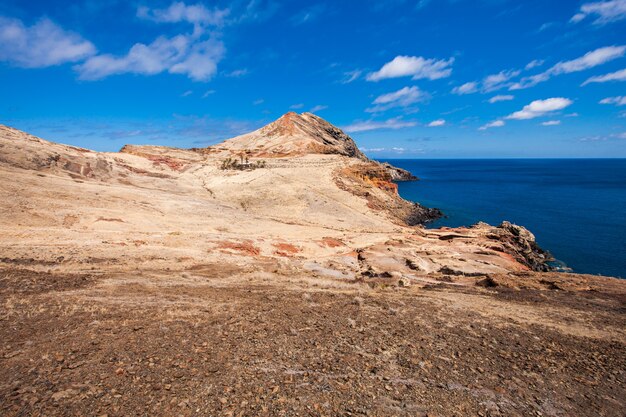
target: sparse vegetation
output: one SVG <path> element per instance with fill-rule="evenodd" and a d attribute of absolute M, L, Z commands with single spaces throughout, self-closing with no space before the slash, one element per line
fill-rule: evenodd
<path fill-rule="evenodd" d="M 226 170 L 252 170 L 266 167 L 266 161 L 262 160 L 259 160 L 252 163 L 250 162 L 248 157 L 240 156 L 240 161 L 235 158 L 228 158 L 222 161 L 219 169 Z"/>

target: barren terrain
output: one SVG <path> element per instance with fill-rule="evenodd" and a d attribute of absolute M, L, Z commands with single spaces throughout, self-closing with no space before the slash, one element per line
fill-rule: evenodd
<path fill-rule="evenodd" d="M 548 255 L 535 245 L 533 235 L 524 228 L 506 223 L 496 227 L 484 224 L 454 229 L 429 229 L 412 225 L 435 217 L 439 213 L 400 199 L 393 181 L 404 174 L 367 159 L 343 132 L 313 115 L 291 113 L 260 130 L 209 148 L 188 150 L 149 146 L 128 146 L 118 153 L 100 153 L 49 142 L 0 125 L 0 413 L 4 415 L 407 415 L 472 415 L 623 416 L 626 396 L 626 284 L 618 279 L 548 272 Z"/>

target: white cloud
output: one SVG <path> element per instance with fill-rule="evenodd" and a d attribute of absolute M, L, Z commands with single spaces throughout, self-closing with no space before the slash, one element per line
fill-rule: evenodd
<path fill-rule="evenodd" d="M 262 104 L 266 101 L 263 99 L 258 99 L 254 101 L 253 100 L 253 105 L 257 106 Z"/>
<path fill-rule="evenodd" d="M 21 20 L 0 17 L 0 61 L 7 61 L 16 66 L 28 68 L 40 68 L 78 61 L 97 53 L 94 45 L 77 34 L 65 30 L 48 19 L 42 19 L 30 27 L 25 26 Z"/>
<path fill-rule="evenodd" d="M 478 84 L 475 82 L 468 82 L 460 86 L 455 87 L 452 91 L 454 94 L 461 95 L 470 94 L 474 93 L 478 91 Z"/>
<path fill-rule="evenodd" d="M 380 153 L 382 152 L 400 154 L 409 153 L 416 154 L 414 153 L 421 154 L 425 152 L 421 149 L 409 149 L 402 147 L 392 147 L 388 148 L 382 147 L 369 148 L 363 147 L 359 150 L 366 153 Z"/>
<path fill-rule="evenodd" d="M 483 91 L 488 92 L 494 91 L 505 87 L 507 82 L 520 74 L 520 70 L 505 70 L 507 71 L 502 71 L 496 74 L 490 75 L 485 78 L 482 83 L 482 87 Z"/>
<path fill-rule="evenodd" d="M 193 94 L 193 91 L 192 90 L 188 90 L 186 91 L 180 95 L 182 96 L 180 97 L 187 97 Z"/>
<path fill-rule="evenodd" d="M 385 111 L 392 108 L 399 107 L 406 107 L 426 99 L 430 96 L 415 86 L 410 87 L 405 87 L 399 90 L 379 96 L 371 103 L 375 105 L 365 110 L 371 113 Z"/>
<path fill-rule="evenodd" d="M 223 58 L 225 51 L 224 43 L 219 39 L 219 30 L 207 31 L 209 27 L 217 28 L 221 27 L 229 13 L 229 9 L 209 9 L 201 4 L 188 5 L 183 2 L 174 2 L 166 9 L 153 9 L 144 6 L 137 9 L 137 17 L 160 23 L 188 23 L 194 26 L 193 33 L 185 35 L 181 34 L 173 37 L 159 36 L 151 44 L 135 43 L 125 55 L 103 54 L 91 57 L 83 63 L 74 67 L 79 74 L 79 78 L 86 80 L 98 80 L 112 75 L 128 73 L 146 75 L 152 75 L 166 72 L 185 75 L 195 81 L 209 81 L 217 72 L 217 65 Z M 246 70 L 237 70 L 230 74 L 233 76 L 245 75 Z"/>
<path fill-rule="evenodd" d="M 212 90 L 207 90 L 202 96 L 202 98 L 206 98 L 210 95 L 214 94 L 215 92 L 215 90 L 211 89 Z"/>
<path fill-rule="evenodd" d="M 614 97 L 610 97 L 603 99 L 598 103 L 602 104 L 613 104 L 618 106 L 622 106 L 626 105 L 626 96 L 618 96 Z"/>
<path fill-rule="evenodd" d="M 317 105 L 315 106 L 309 110 L 309 112 L 314 113 L 327 109 L 329 107 L 326 105 Z"/>
<path fill-rule="evenodd" d="M 591 15 L 597 16 L 593 24 L 604 24 L 621 20 L 626 19 L 626 0 L 611 0 L 609 1 L 586 3 L 581 6 L 580 11 L 571 18 L 569 22 L 577 23 L 583 20 L 587 17 Z"/>
<path fill-rule="evenodd" d="M 459 95 L 478 93 L 479 89 L 483 94 L 501 89 L 510 85 L 509 81 L 520 74 L 520 70 L 503 70 L 498 73 L 489 75 L 479 82 L 468 82 L 460 86 L 453 88 L 452 93 Z"/>
<path fill-rule="evenodd" d="M 434 80 L 449 77 L 452 71 L 451 65 L 453 64 L 455 58 L 450 58 L 446 60 L 428 59 L 422 57 L 408 56 L 397 56 L 391 61 L 387 63 L 378 71 L 369 73 L 366 78 L 369 81 L 378 81 L 383 79 L 410 76 L 415 80 L 420 79 L 427 79 Z"/>
<path fill-rule="evenodd" d="M 545 72 L 528 77 L 524 77 L 521 81 L 510 86 L 509 90 L 517 90 L 531 87 L 547 80 L 556 75 L 577 72 L 592 68 L 621 57 L 626 53 L 626 46 L 621 46 L 612 46 L 600 48 L 589 52 L 583 56 L 573 60 L 559 62 Z"/>
<path fill-rule="evenodd" d="M 584 82 L 582 86 L 592 83 L 601 83 L 613 81 L 626 81 L 626 68 L 615 72 L 606 74 L 601 76 L 597 76 L 591 77 Z"/>
<path fill-rule="evenodd" d="M 496 95 L 488 100 L 488 102 L 492 104 L 498 102 L 505 101 L 509 101 L 514 99 L 514 96 L 512 95 Z"/>
<path fill-rule="evenodd" d="M 505 125 L 505 122 L 501 120 L 498 120 L 491 122 L 484 125 L 479 128 L 479 130 L 486 130 L 490 128 L 497 127 L 501 127 Z"/>
<path fill-rule="evenodd" d="M 90 58 L 82 64 L 73 67 L 79 72 L 79 78 L 86 80 L 98 80 L 111 75 L 129 73 L 147 75 L 153 75 L 167 71 L 171 73 L 184 74 L 195 81 L 207 81 L 217 72 L 217 64 L 223 57 L 225 50 L 223 43 L 214 39 L 198 42 L 191 36 L 179 35 L 172 38 L 160 37 L 148 45 L 138 43 L 132 46 L 127 54 L 119 57 L 108 54 L 98 55 Z"/>
<path fill-rule="evenodd" d="M 444 126 L 446 123 L 447 122 L 443 119 L 438 119 L 431 122 L 426 126 L 431 127 L 437 127 Z"/>
<path fill-rule="evenodd" d="M 536 100 L 527 105 L 521 110 L 513 113 L 505 118 L 507 119 L 522 120 L 537 118 L 555 111 L 561 110 L 571 105 L 573 102 L 566 98 L 559 97 L 555 98 L 551 98 L 544 100 Z"/>
<path fill-rule="evenodd" d="M 361 76 L 362 72 L 361 70 L 354 70 L 352 71 L 344 72 L 344 77 L 341 81 L 342 84 L 347 84 L 352 82 L 356 80 Z"/>
<path fill-rule="evenodd" d="M 551 121 L 546 121 L 541 123 L 541 125 L 546 126 L 556 126 L 561 124 L 561 121 L 559 120 L 549 120 Z"/>
<path fill-rule="evenodd" d="M 217 9 L 209 10 L 203 4 L 187 5 L 182 2 L 173 2 L 167 9 L 151 9 L 143 5 L 137 9 L 137 17 L 161 23 L 172 23 L 185 22 L 193 24 L 196 26 L 222 26 L 225 18 L 229 15 L 229 9 Z"/>
<path fill-rule="evenodd" d="M 525 67 L 526 70 L 529 70 L 540 66 L 544 64 L 544 61 L 542 60 L 532 60 L 532 61 L 528 63 Z"/>
<path fill-rule="evenodd" d="M 238 78 L 243 77 L 249 74 L 249 70 L 246 68 L 242 68 L 244 69 L 237 69 L 229 72 L 225 74 L 225 76 L 233 78 Z"/>
<path fill-rule="evenodd" d="M 583 137 L 579 139 L 579 141 L 584 142 L 592 142 L 605 141 L 617 139 L 626 139 L 626 132 L 621 132 L 623 133 L 616 133 L 605 135 L 599 135 Z"/>
<path fill-rule="evenodd" d="M 304 104 L 302 103 L 296 103 L 298 104 L 294 104 L 289 107 L 291 109 L 295 110 L 300 109 L 304 107 Z"/>
<path fill-rule="evenodd" d="M 366 121 L 356 122 L 350 125 L 344 127 L 343 130 L 350 133 L 367 131 L 385 129 L 391 129 L 395 130 L 398 129 L 411 127 L 416 126 L 417 123 L 412 121 L 405 121 L 400 118 L 394 118 L 383 121 L 372 121 L 374 120 Z"/>

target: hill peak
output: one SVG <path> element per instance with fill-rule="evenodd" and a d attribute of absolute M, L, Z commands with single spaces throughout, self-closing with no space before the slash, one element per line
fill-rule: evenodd
<path fill-rule="evenodd" d="M 276 120 L 253 132 L 230 139 L 216 146 L 239 152 L 245 150 L 251 153 L 269 157 L 291 156 L 307 154 L 339 154 L 364 160 L 368 158 L 360 151 L 352 138 L 346 134 L 342 130 L 316 115 L 306 112 L 299 114 L 295 112 L 288 112 Z"/>

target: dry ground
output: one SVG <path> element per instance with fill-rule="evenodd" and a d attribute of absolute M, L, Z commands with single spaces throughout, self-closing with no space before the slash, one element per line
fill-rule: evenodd
<path fill-rule="evenodd" d="M 626 392 L 626 296 L 612 280 L 577 276 L 577 281 L 548 274 L 551 280 L 518 276 L 521 286 L 508 276 L 477 285 L 454 285 L 450 283 L 404 288 L 386 284 L 384 279 L 362 282 L 316 278 L 287 271 L 247 272 L 205 264 L 186 271 L 154 272 L 146 271 L 124 274 L 64 274 L 5 268 L 0 273 L 1 314 L 0 323 L 0 414 L 8 416 L 93 415 L 123 416 L 132 415 L 260 415 L 485 416 L 624 416 Z"/>

